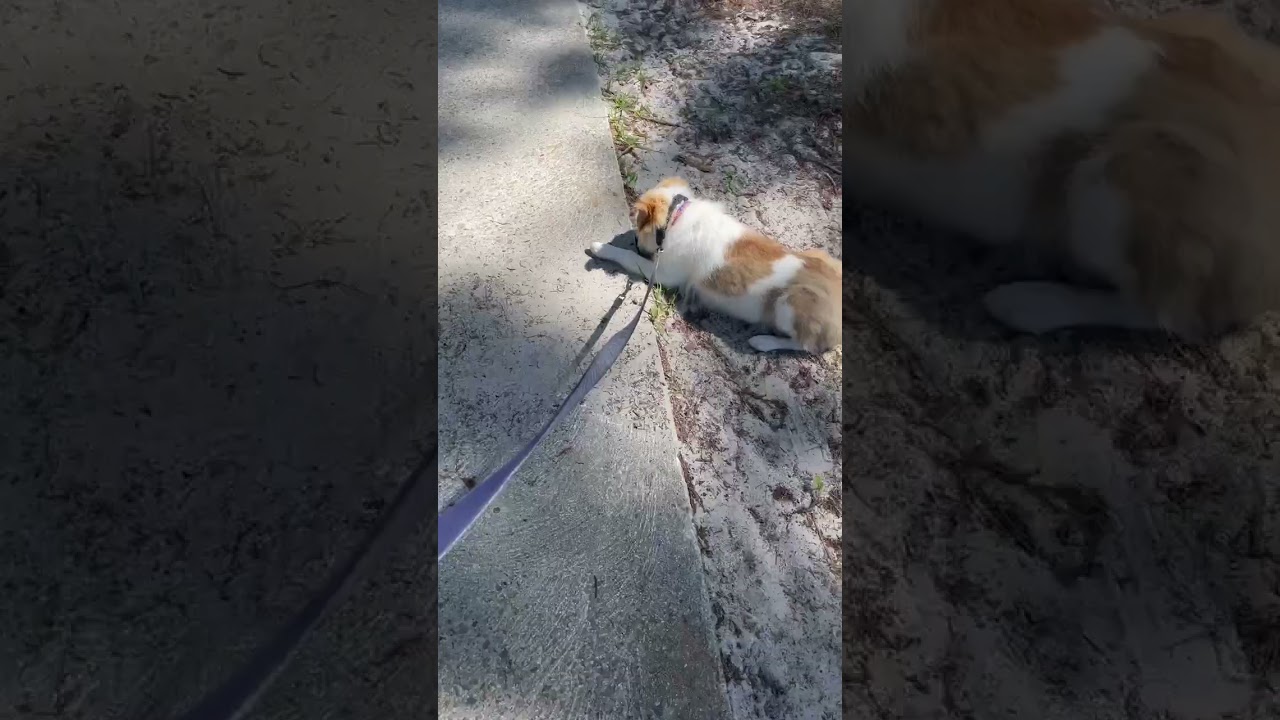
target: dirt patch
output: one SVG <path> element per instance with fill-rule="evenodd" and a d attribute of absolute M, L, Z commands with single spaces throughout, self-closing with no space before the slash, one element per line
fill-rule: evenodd
<path fill-rule="evenodd" d="M 1280 636 L 1280 467 L 1275 446 L 1280 428 L 1280 326 L 1272 320 L 1208 349 L 1108 333 L 1066 333 L 1043 339 L 1006 336 L 982 314 L 981 292 L 1019 273 L 1013 260 L 971 248 L 949 236 L 868 208 L 854 207 L 846 233 L 845 347 L 852 371 L 845 373 L 844 458 L 844 710 L 856 717 L 1107 719 L 1163 720 L 1277 717 L 1277 640 Z M 1274 7 L 1233 4 L 1259 35 L 1274 27 Z"/>
<path fill-rule="evenodd" d="M 841 538 L 839 510 L 830 499 L 839 495 L 840 366 L 838 357 L 763 356 L 745 344 L 753 328 L 706 313 L 681 297 L 679 314 L 664 321 L 659 343 L 672 397 L 684 471 L 705 566 L 731 705 L 736 718 L 839 718 L 839 562 L 831 557 Z M 687 3 L 656 0 L 652 2 L 600 2 L 584 10 L 610 109 L 622 176 L 630 189 L 645 189 L 667 175 L 685 176 L 698 195 L 723 202 L 736 216 L 795 249 L 822 248 L 841 256 L 839 47 L 816 12 L 825 3 Z"/>

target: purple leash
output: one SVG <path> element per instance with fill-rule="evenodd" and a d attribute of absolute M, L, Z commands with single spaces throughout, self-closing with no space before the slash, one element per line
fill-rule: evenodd
<path fill-rule="evenodd" d="M 645 294 L 633 319 L 622 329 L 610 338 L 590 364 L 583 376 L 554 415 L 529 442 L 509 461 L 488 477 L 473 490 L 438 516 L 438 563 L 476 523 L 532 453 L 552 430 L 578 405 L 615 363 L 637 327 L 653 288 L 661 247 L 659 247 Z"/>

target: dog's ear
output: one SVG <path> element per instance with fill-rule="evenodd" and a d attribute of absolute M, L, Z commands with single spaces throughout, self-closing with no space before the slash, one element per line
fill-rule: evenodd
<path fill-rule="evenodd" d="M 635 228 L 641 229 L 658 220 L 662 216 L 658 213 L 663 202 L 662 198 L 649 195 L 641 197 L 634 205 L 632 213 Z"/>
<path fill-rule="evenodd" d="M 635 229 L 640 230 L 652 224 L 661 224 L 664 220 L 669 202 L 663 196 L 652 194 L 645 194 L 635 204 L 632 212 Z"/>
<path fill-rule="evenodd" d="M 650 214 L 648 204 L 643 201 L 638 201 L 633 206 L 631 210 L 631 219 L 634 227 L 638 229 L 643 227 L 649 222 Z"/>

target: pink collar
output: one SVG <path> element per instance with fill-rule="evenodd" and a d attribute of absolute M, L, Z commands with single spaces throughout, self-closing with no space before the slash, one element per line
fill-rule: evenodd
<path fill-rule="evenodd" d="M 677 196 L 678 198 L 682 198 L 682 200 L 674 209 L 667 224 L 667 228 L 668 230 L 674 225 L 685 209 L 691 202 L 689 199 L 682 196 Z"/>

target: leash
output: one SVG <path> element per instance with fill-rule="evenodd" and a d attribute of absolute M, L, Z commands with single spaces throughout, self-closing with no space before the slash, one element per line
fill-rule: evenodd
<path fill-rule="evenodd" d="M 439 515 L 438 538 L 438 563 L 474 525 L 532 453 L 552 430 L 574 409 L 578 406 L 619 357 L 638 325 L 653 288 L 662 248 L 659 244 L 645 294 L 634 317 L 626 326 L 611 337 L 592 361 L 582 377 L 555 414 L 527 444 L 510 460 L 452 506 Z"/>
<path fill-rule="evenodd" d="M 638 325 L 653 289 L 667 231 L 683 212 L 690 200 L 685 196 L 677 193 L 671 200 L 665 221 L 655 232 L 657 248 L 645 294 L 633 319 L 604 345 L 559 409 L 526 446 L 511 459 L 455 504 L 440 514 L 438 530 L 438 563 L 452 548 L 475 524 L 527 459 L 551 431 L 574 409 L 578 406 L 619 357 Z"/>
<path fill-rule="evenodd" d="M 426 507 L 431 495 L 424 480 L 427 469 L 437 467 L 437 452 L 434 446 L 404 482 L 367 537 L 344 563 L 335 570 L 308 604 L 243 666 L 221 686 L 205 696 L 199 704 L 182 716 L 180 720 L 242 720 L 257 700 L 288 664 L 304 641 L 327 614 L 342 601 L 377 559 L 384 555 L 411 531 L 423 516 L 429 516 Z M 517 455 L 438 517 L 438 562 L 471 528 L 541 442 L 586 396 L 615 363 L 636 329 L 652 291 L 661 254 L 664 229 L 658 233 L 658 249 L 645 294 L 633 319 L 604 345 L 556 413 Z"/>

